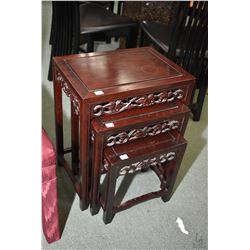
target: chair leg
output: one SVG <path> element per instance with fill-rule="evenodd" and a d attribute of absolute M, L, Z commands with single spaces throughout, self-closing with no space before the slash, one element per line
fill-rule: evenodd
<path fill-rule="evenodd" d="M 145 35 L 143 30 L 141 28 L 140 36 L 139 47 L 143 47 L 144 41 L 144 37 Z"/>
<path fill-rule="evenodd" d="M 113 167 L 109 168 L 107 175 L 108 175 L 106 187 L 105 203 L 103 216 L 103 220 L 105 224 L 111 223 L 115 215 L 114 209 L 113 209 L 116 184 L 117 168 L 118 167 L 111 166 Z"/>
<path fill-rule="evenodd" d="M 112 43 L 111 42 L 111 37 L 106 37 L 105 41 L 106 40 L 105 42 L 108 44 Z"/>
<path fill-rule="evenodd" d="M 140 43 L 141 41 L 141 46 L 150 46 L 152 44 L 152 40 L 150 38 L 145 32 L 141 30 L 143 33 L 142 38 L 141 36 L 141 40 Z"/>
<path fill-rule="evenodd" d="M 118 1 L 118 8 L 117 13 L 118 15 L 122 15 L 123 3 L 123 1 Z"/>
<path fill-rule="evenodd" d="M 86 53 L 93 52 L 94 50 L 94 41 L 92 40 L 88 42 L 87 45 Z"/>
<path fill-rule="evenodd" d="M 114 14 L 114 1 L 111 1 L 109 8 L 109 10 L 113 12 Z"/>
<path fill-rule="evenodd" d="M 205 84 L 201 86 L 199 91 L 197 99 L 197 103 L 194 105 L 192 110 L 193 114 L 193 120 L 195 121 L 199 121 L 200 119 L 201 114 L 204 101 L 206 94 L 207 88 L 207 84 Z"/>
<path fill-rule="evenodd" d="M 161 48 L 159 47 L 158 49 L 159 53 L 164 54 L 165 51 Z"/>
<path fill-rule="evenodd" d="M 55 37 L 54 33 L 55 31 L 55 15 L 54 4 L 52 4 L 52 16 L 51 23 L 51 27 L 50 36 L 49 43 L 51 46 L 53 42 Z"/>
<path fill-rule="evenodd" d="M 138 28 L 136 27 L 131 27 L 128 32 L 126 38 L 126 48 L 132 48 L 137 47 L 137 40 Z"/>

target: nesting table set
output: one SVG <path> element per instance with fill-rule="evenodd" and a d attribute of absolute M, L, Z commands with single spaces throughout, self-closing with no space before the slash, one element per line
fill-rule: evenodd
<path fill-rule="evenodd" d="M 97 214 L 102 206 L 104 212 L 103 217 L 104 223 L 110 223 L 116 213 L 142 202 L 160 196 L 164 202 L 169 200 L 187 143 L 183 137 L 187 124 L 190 112 L 188 107 L 195 82 L 194 77 L 150 47 L 140 47 L 142 48 L 124 49 L 114 51 L 72 55 L 53 58 L 53 74 L 57 153 L 58 164 L 64 166 L 71 179 L 75 189 L 80 199 L 80 209 L 85 210 L 90 205 L 91 215 Z M 115 201 L 116 182 L 118 177 L 139 171 L 143 175 L 150 168 L 159 179 L 159 190 L 135 198 L 118 205 Z M 63 134 L 62 90 L 71 99 L 71 148 L 64 148 Z M 67 162 L 63 156 L 71 152 L 71 163 Z M 103 184 L 103 188 L 100 188 L 101 175 L 106 175 Z"/>

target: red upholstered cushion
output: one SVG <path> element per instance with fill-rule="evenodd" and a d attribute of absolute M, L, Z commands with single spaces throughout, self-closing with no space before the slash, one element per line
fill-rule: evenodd
<path fill-rule="evenodd" d="M 49 138 L 45 130 L 43 128 L 42 131 L 42 168 L 45 167 L 51 163 L 55 163 L 56 159 L 56 155 L 54 147 Z"/>
<path fill-rule="evenodd" d="M 59 221 L 58 214 L 57 188 L 56 167 L 56 154 L 53 145 L 44 129 L 42 129 L 42 220 L 43 230 L 45 237 L 49 243 L 53 242 L 60 239 Z"/>
<path fill-rule="evenodd" d="M 45 130 L 43 128 L 42 130 L 42 183 L 46 182 L 55 178 L 56 178 L 56 153 L 54 147 L 49 138 Z"/>

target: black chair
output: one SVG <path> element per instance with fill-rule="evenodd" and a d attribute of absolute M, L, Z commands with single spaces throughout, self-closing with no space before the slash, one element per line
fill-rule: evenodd
<path fill-rule="evenodd" d="M 51 34 L 50 43 L 52 46 L 51 57 L 69 54 L 76 54 L 80 51 L 86 52 L 90 52 L 94 51 L 94 41 L 101 40 L 106 41 L 110 41 L 111 37 L 126 37 L 126 48 L 136 47 L 137 33 L 137 23 L 129 18 L 114 14 L 113 12 L 108 10 L 96 3 L 92 2 L 62 1 L 53 1 Z M 52 80 L 51 61 L 48 76 L 48 80 Z M 82 50 L 79 46 L 83 44 L 87 44 L 87 50 Z"/>
<path fill-rule="evenodd" d="M 173 20 L 170 25 L 167 26 L 163 24 L 155 22 L 144 21 L 140 24 L 141 30 L 141 34 L 140 45 L 151 43 L 159 49 L 162 53 L 192 74 L 197 77 L 197 89 L 199 90 L 196 102 L 194 100 L 195 91 L 193 94 L 191 108 L 193 115 L 193 121 L 199 121 L 205 96 L 207 91 L 208 79 L 208 5 L 207 1 L 195 1 L 189 2 L 175 2 L 174 8 L 176 11 Z"/>
<path fill-rule="evenodd" d="M 109 10 L 113 12 L 114 10 L 114 1 L 93 1 L 93 3 L 97 4 L 103 7 L 104 8 Z M 52 4 L 52 20 L 50 36 L 49 44 L 52 44 L 54 32 L 55 26 L 55 17 L 54 19 L 56 8 L 55 10 L 55 6 L 56 5 Z M 87 2 L 85 1 L 79 1 L 79 6 L 80 4 L 84 4 Z M 58 7 L 60 7 L 59 5 Z M 118 9 L 119 11 L 119 8 Z"/>
<path fill-rule="evenodd" d="M 87 48 L 86 52 L 92 52 L 93 50 L 94 41 L 99 40 L 104 40 L 109 39 L 112 37 L 126 37 L 126 47 L 131 47 L 136 46 L 137 30 L 137 23 L 130 19 L 130 18 L 114 14 L 110 11 L 104 9 L 100 6 L 96 4 L 92 3 L 86 3 L 80 5 L 79 11 L 80 15 L 80 44 L 87 43 Z"/>

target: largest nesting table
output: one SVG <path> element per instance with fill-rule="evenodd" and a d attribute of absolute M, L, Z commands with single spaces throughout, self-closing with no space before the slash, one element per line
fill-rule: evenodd
<path fill-rule="evenodd" d="M 80 199 L 80 207 L 82 211 L 88 208 L 91 194 L 90 190 L 91 184 L 91 154 L 90 150 L 91 138 L 91 121 L 96 117 L 112 115 L 118 113 L 123 113 L 125 117 L 128 110 L 156 106 L 160 104 L 169 105 L 179 100 L 188 106 L 195 82 L 195 78 L 151 47 L 142 47 L 140 48 L 127 49 L 105 52 L 101 52 L 63 56 L 53 58 L 53 73 L 54 95 L 55 119 L 56 138 L 57 158 L 60 165 L 64 166 L 71 179 L 75 189 Z M 70 99 L 71 103 L 71 141 L 72 147 L 68 149 L 64 148 L 63 137 L 63 121 L 62 98 L 62 89 Z M 66 161 L 64 155 L 71 152 L 71 163 Z"/>

